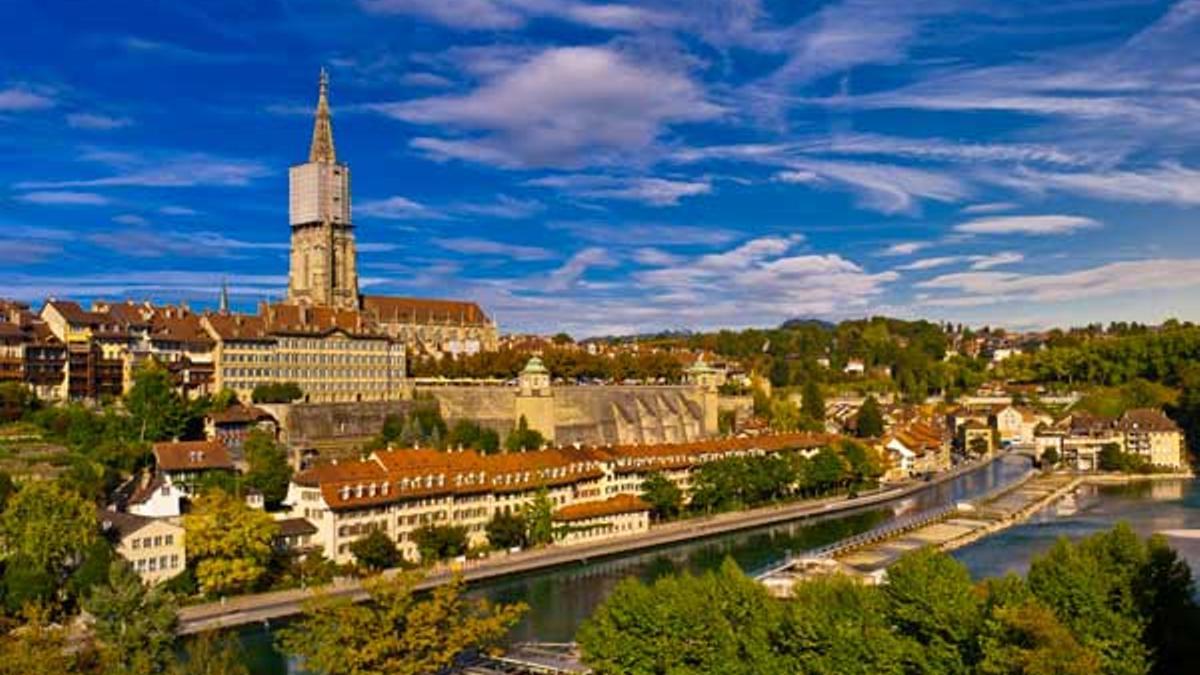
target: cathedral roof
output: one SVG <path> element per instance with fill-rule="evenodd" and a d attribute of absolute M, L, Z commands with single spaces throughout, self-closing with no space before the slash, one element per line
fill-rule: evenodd
<path fill-rule="evenodd" d="M 328 102 L 328 74 L 323 68 L 320 73 L 319 96 L 310 151 L 309 162 L 317 162 L 332 163 L 336 162 L 336 154 L 333 139 L 330 108 Z"/>
<path fill-rule="evenodd" d="M 475 302 L 408 297 L 362 295 L 362 308 L 381 322 L 411 321 L 415 323 L 425 323 L 484 324 L 489 322 L 489 318 Z"/>

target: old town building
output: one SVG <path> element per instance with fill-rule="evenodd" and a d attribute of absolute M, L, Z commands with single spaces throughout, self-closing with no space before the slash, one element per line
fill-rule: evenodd
<path fill-rule="evenodd" d="M 555 521 L 570 527 L 559 527 L 559 541 L 571 543 L 643 531 L 647 525 L 644 509 L 627 498 L 639 496 L 643 480 L 660 471 L 689 495 L 692 469 L 703 463 L 729 457 L 756 455 L 787 450 L 812 452 L 834 440 L 825 434 L 786 434 L 751 438 L 731 438 L 680 444 L 600 447 L 566 447 L 519 453 L 484 455 L 471 451 L 440 452 L 429 448 L 376 451 L 363 460 L 336 462 L 310 468 L 294 476 L 284 503 L 289 517 L 306 519 L 317 528 L 311 542 L 336 562 L 351 562 L 350 544 L 375 529 L 387 534 L 409 561 L 420 558 L 412 532 L 424 526 L 458 526 L 466 529 L 471 546 L 486 543 L 486 525 L 496 513 L 520 513 L 544 491 L 553 508 Z"/>

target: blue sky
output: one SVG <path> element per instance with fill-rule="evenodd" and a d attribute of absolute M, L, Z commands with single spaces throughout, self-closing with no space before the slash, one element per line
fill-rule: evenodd
<path fill-rule="evenodd" d="M 836 2 L 733 0 L 598 2 L 583 0 L 127 0 L 111 3 L 9 0 L 0 36 L 0 294 L 37 301 L 50 294 L 81 299 L 127 297 L 212 304 L 224 278 L 242 309 L 284 293 L 287 270 L 286 169 L 306 158 L 319 67 L 329 68 L 338 158 L 351 165 L 363 291 L 479 300 L 507 330 L 567 331 L 582 335 L 665 329 L 772 325 L 791 317 L 839 318 L 883 314 L 1025 328 L 1115 320 L 1200 319 L 1200 64 L 1200 1 L 1106 0 L 843 0 Z"/>

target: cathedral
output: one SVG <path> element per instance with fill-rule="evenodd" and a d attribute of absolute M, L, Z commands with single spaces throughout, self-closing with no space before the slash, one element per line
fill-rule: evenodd
<path fill-rule="evenodd" d="M 291 238 L 288 293 L 285 304 L 309 307 L 325 307 L 361 313 L 365 321 L 406 346 L 411 354 L 452 355 L 494 350 L 497 346 L 497 330 L 493 321 L 473 302 L 359 294 L 356 247 L 352 216 L 349 166 L 337 160 L 328 95 L 328 74 L 322 69 L 312 138 L 307 162 L 291 167 L 289 171 L 289 215 Z"/>

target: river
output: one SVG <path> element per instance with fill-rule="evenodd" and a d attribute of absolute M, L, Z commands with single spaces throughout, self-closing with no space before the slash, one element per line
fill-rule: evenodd
<path fill-rule="evenodd" d="M 728 556 L 750 574 L 780 561 L 791 552 L 815 548 L 874 527 L 898 516 L 977 496 L 1019 477 L 1030 467 L 1026 459 L 1008 455 L 991 464 L 897 502 L 833 516 L 820 521 L 808 520 L 738 532 L 627 556 L 568 566 L 479 584 L 470 592 L 500 602 L 524 601 L 531 608 L 512 634 L 512 640 L 570 641 L 580 624 L 623 578 L 632 576 L 648 581 L 665 574 L 682 571 L 699 572 L 716 568 Z M 1078 537 L 1110 526 L 1118 520 L 1128 520 L 1139 533 L 1146 534 L 1165 529 L 1200 528 L 1200 485 L 1195 481 L 1174 481 L 1166 483 L 1145 483 L 1123 486 L 1085 487 L 1077 501 L 1078 512 L 1060 516 L 1054 508 L 1034 516 L 1030 521 L 956 552 L 976 577 L 1024 571 L 1033 555 L 1048 548 L 1059 535 Z M 272 647 L 272 632 L 265 628 L 253 628 L 240 631 L 253 673 L 301 673 Z M 1188 560 L 1200 571 L 1200 549 Z"/>

